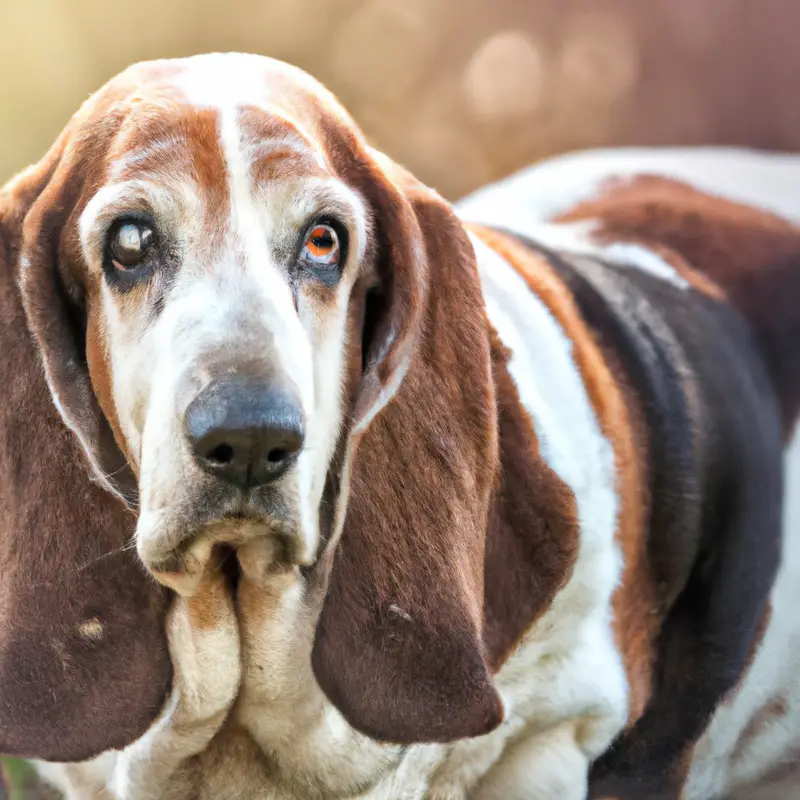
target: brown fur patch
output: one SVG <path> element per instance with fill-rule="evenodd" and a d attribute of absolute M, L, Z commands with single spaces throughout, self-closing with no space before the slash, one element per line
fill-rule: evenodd
<path fill-rule="evenodd" d="M 216 627 L 227 617 L 228 611 L 226 598 L 217 591 L 205 590 L 201 585 L 196 594 L 186 600 L 187 613 L 192 627 L 201 630 L 210 630 Z M 210 580 L 219 580 L 215 576 Z"/>
<path fill-rule="evenodd" d="M 192 170 L 202 194 L 205 218 L 206 242 L 217 244 L 218 232 L 225 230 L 225 226 L 219 223 L 229 215 L 230 202 L 228 177 L 229 171 L 221 145 L 219 134 L 219 113 L 211 110 L 184 109 L 181 114 L 181 124 L 190 150 Z"/>
<path fill-rule="evenodd" d="M 631 724 L 641 716 L 651 696 L 655 651 L 655 641 L 659 627 L 659 600 L 651 567 L 647 533 L 650 516 L 650 494 L 647 477 L 649 470 L 648 436 L 640 399 L 625 377 L 625 372 L 616 355 L 610 348 L 604 348 L 604 354 L 611 372 L 620 386 L 627 411 L 631 434 L 626 441 L 618 443 L 617 447 L 626 451 L 617 458 L 622 490 L 618 541 L 621 548 L 624 567 L 621 582 L 612 600 L 614 631 L 622 656 L 628 680 L 628 723 Z"/>
<path fill-rule="evenodd" d="M 108 166 L 114 168 L 119 181 L 137 179 L 143 176 L 166 177 L 192 173 L 192 147 L 191 134 L 201 132 L 184 123 L 184 112 L 174 100 L 162 104 L 140 103 L 129 105 L 108 154 Z"/>
<path fill-rule="evenodd" d="M 631 181 L 610 183 L 605 193 L 597 199 L 581 203 L 560 218 L 564 222 L 596 220 L 600 235 L 610 239 L 631 239 L 651 245 L 669 248 L 696 272 L 719 287 L 731 304 L 739 310 L 752 325 L 780 398 L 786 436 L 791 430 L 800 408 L 800 349 L 795 345 L 800 339 L 800 316 L 796 312 L 796 298 L 800 296 L 800 229 L 789 222 L 767 212 L 699 191 L 688 185 L 671 179 L 642 175 Z"/>
<path fill-rule="evenodd" d="M 258 143 L 259 148 L 263 147 L 263 152 L 257 151 L 251 167 L 251 176 L 254 183 L 258 185 L 277 180 L 290 180 L 303 176 L 316 175 L 322 178 L 328 174 L 317 162 L 313 155 L 319 151 L 301 132 L 298 128 L 289 121 L 255 108 L 244 108 L 240 115 L 240 124 L 243 137 Z"/>

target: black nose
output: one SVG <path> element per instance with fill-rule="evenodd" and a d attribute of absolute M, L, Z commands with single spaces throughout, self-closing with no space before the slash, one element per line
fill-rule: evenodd
<path fill-rule="evenodd" d="M 282 476 L 295 460 L 303 444 L 303 419 L 298 399 L 292 390 L 263 378 L 233 376 L 213 381 L 192 400 L 185 414 L 185 430 L 198 464 L 205 470 L 228 482 L 245 489 L 266 484 Z"/>

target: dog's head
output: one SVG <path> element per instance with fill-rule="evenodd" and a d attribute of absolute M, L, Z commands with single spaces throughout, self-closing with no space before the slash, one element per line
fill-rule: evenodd
<path fill-rule="evenodd" d="M 85 103 L 42 163 L 7 186 L 3 222 L 13 238 L 22 301 L 54 406 L 79 442 L 95 479 L 138 513 L 134 541 L 140 560 L 161 584 L 190 595 L 216 546 L 235 548 L 255 537 L 269 537 L 277 557 L 326 590 L 312 658 L 319 682 L 352 724 L 374 736 L 397 741 L 443 740 L 489 731 L 500 719 L 501 707 L 488 675 L 481 638 L 484 530 L 497 461 L 496 426 L 486 329 L 474 256 L 461 227 L 445 202 L 370 147 L 335 98 L 303 72 L 269 59 L 239 54 L 137 64 L 117 77 Z M 3 535 L 26 538 L 33 532 L 11 530 Z"/>

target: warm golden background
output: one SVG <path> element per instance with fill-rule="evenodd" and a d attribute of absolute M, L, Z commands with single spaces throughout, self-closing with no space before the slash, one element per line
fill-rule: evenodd
<path fill-rule="evenodd" d="M 375 143 L 451 198 L 533 160 L 576 147 L 616 144 L 736 143 L 767 148 L 800 149 L 800 50 L 797 46 L 800 12 L 799 0 L 0 0 L 0 182 L 41 155 L 81 100 L 113 74 L 135 60 L 213 50 L 244 50 L 268 54 L 294 62 L 319 77 L 344 101 Z"/>

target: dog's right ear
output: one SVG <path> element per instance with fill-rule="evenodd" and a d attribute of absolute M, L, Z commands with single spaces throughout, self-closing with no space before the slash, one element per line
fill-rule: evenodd
<path fill-rule="evenodd" d="M 65 423 L 78 439 L 93 471 L 95 479 L 130 505 L 134 505 L 137 491 L 136 479 L 115 438 L 92 386 L 87 359 L 87 311 L 84 305 L 83 288 L 76 279 L 75 235 L 71 231 L 77 227 L 75 210 L 96 166 L 92 164 L 102 160 L 105 136 L 98 135 L 82 143 L 81 147 L 70 146 L 68 130 L 44 159 L 43 163 L 17 181 L 17 190 L 22 192 L 17 213 L 22 215 L 16 262 L 22 302 L 29 328 L 38 346 L 39 358 L 54 404 Z"/>
<path fill-rule="evenodd" d="M 82 311 L 65 284 L 59 257 L 61 241 L 81 190 L 81 173 L 64 162 L 70 134 L 65 133 L 41 163 L 22 174 L 0 192 L 0 523 L 0 753 L 62 761 L 81 761 L 110 748 L 121 748 L 143 734 L 157 714 L 169 689 L 171 669 L 163 628 L 166 597 L 141 567 L 130 544 L 136 515 L 93 477 L 85 454 L 94 443 L 104 447 L 105 424 L 87 376 Z M 61 391 L 50 393 L 55 382 Z"/>

